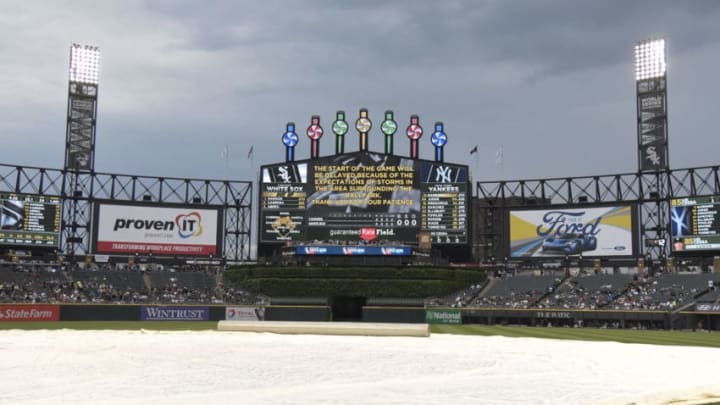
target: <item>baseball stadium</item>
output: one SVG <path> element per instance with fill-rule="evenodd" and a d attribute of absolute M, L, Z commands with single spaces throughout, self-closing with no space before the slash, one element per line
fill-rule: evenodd
<path fill-rule="evenodd" d="M 307 122 L 276 122 L 278 160 L 261 163 L 257 172 L 229 180 L 109 173 L 95 171 L 97 121 L 99 47 L 71 44 L 64 165 L 56 168 L 0 163 L 0 340 L 5 368 L 0 402 L 10 404 L 81 403 L 104 404 L 248 403 L 507 404 L 720 404 L 720 386 L 716 368 L 720 352 L 720 166 L 674 168 L 669 165 L 665 40 L 653 39 L 635 44 L 637 127 L 637 170 L 633 172 L 516 180 L 474 181 L 471 165 L 444 159 L 452 137 L 443 122 L 363 108 L 320 117 L 309 110 Z M 295 156 L 298 142 L 309 142 L 309 156 Z M 420 150 L 432 151 L 432 159 L 421 158 Z"/>

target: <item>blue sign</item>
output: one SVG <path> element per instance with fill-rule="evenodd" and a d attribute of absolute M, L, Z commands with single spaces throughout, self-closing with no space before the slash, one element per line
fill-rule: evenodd
<path fill-rule="evenodd" d="M 435 124 L 435 131 L 431 137 L 431 142 L 434 146 L 438 147 L 442 147 L 446 144 L 448 139 L 446 133 L 444 132 L 443 125 L 440 121 Z"/>
<path fill-rule="evenodd" d="M 286 131 L 283 135 L 282 140 L 283 144 L 287 147 L 292 147 L 296 146 L 299 140 L 297 133 L 295 131 L 295 125 L 292 123 L 288 123 L 286 127 Z"/>
<path fill-rule="evenodd" d="M 378 246 L 311 246 L 301 245 L 296 247 L 296 255 L 306 256 L 306 255 L 329 256 L 409 256 L 413 253 L 411 247 L 407 246 L 388 246 L 386 247 Z"/>

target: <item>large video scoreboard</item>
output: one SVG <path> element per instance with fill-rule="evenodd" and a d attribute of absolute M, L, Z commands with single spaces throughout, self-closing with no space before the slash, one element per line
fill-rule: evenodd
<path fill-rule="evenodd" d="M 260 181 L 260 233 L 262 242 L 298 241 L 303 242 L 321 241 L 326 242 L 382 242 L 417 243 L 419 232 L 429 232 L 433 244 L 467 244 L 468 167 L 375 153 L 359 152 L 310 160 L 263 166 Z"/>
<path fill-rule="evenodd" d="M 705 251 L 720 250 L 720 196 L 704 196 L 698 197 L 671 199 L 671 225 L 672 247 L 673 252 L 692 251 Z"/>
<path fill-rule="evenodd" d="M 60 225 L 62 213 L 60 198 L 28 194 L 20 194 L 0 192 L 0 245 L 6 245 L 34 247 L 57 248 L 59 241 Z"/>

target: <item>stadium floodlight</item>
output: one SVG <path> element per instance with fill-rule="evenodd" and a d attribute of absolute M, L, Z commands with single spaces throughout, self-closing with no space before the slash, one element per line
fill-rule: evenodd
<path fill-rule="evenodd" d="M 100 52 L 98 46 L 82 45 L 73 43 L 70 48 L 70 55 L 69 78 L 70 82 L 84 83 L 96 85 L 99 83 L 99 74 Z"/>
<path fill-rule="evenodd" d="M 667 63 L 666 58 L 666 44 L 664 39 L 653 39 L 640 42 L 635 47 L 635 66 L 636 80 L 639 81 L 648 79 L 657 78 L 665 76 Z"/>

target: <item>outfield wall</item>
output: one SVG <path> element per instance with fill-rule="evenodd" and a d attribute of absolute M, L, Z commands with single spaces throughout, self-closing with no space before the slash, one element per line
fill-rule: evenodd
<path fill-rule="evenodd" d="M 613 327 L 622 328 L 645 327 L 655 329 L 703 329 L 720 331 L 720 311 L 685 311 L 674 313 L 658 311 L 580 310 L 546 309 L 458 308 L 440 307 L 362 306 L 362 322 L 400 323 L 468 324 L 542 326 L 574 326 L 580 322 L 586 327 Z M 324 305 L 168 305 L 80 304 L 0 304 L 0 322 L 16 321 L 218 321 L 222 320 L 316 322 L 332 322 L 332 307 Z"/>

